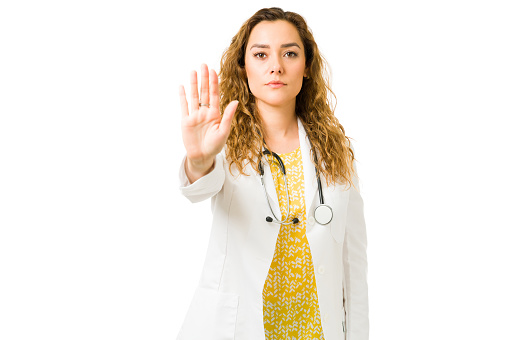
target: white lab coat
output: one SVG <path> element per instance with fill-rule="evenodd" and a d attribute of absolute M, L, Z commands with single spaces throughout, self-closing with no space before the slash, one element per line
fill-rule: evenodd
<path fill-rule="evenodd" d="M 189 183 L 182 164 L 180 173 L 181 191 L 192 203 L 211 198 L 213 217 L 210 239 L 201 279 L 177 339 L 182 340 L 222 339 L 251 340 L 264 340 L 263 309 L 263 288 L 273 257 L 279 230 L 279 224 L 266 222 L 265 217 L 271 215 L 259 177 L 254 168 L 249 167 L 248 176 L 230 173 L 224 154 L 216 155 L 214 169 L 210 173 L 193 183 Z M 356 188 L 347 189 L 345 185 L 327 186 L 322 177 L 324 201 L 333 208 L 333 220 L 326 226 L 316 223 L 313 217 L 314 208 L 319 202 L 315 169 L 311 160 L 310 146 L 304 129 L 299 119 L 299 135 L 303 164 L 307 221 L 306 230 L 314 267 L 322 326 L 325 339 L 368 340 L 367 256 L 366 251 L 367 241 L 362 199 Z M 272 207 L 277 216 L 281 217 L 277 196 L 269 168 L 265 165 L 265 183 Z M 354 178 L 354 185 L 359 188 L 358 179 Z"/>

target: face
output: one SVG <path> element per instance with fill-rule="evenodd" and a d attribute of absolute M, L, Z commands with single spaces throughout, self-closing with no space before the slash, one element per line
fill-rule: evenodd
<path fill-rule="evenodd" d="M 295 105 L 296 97 L 301 90 L 303 79 L 306 75 L 305 56 L 304 46 L 294 25 L 284 20 L 276 21 L 262 21 L 253 28 L 248 40 L 245 58 L 245 70 L 247 75 L 249 87 L 255 97 L 258 105 L 262 104 L 276 107 L 291 104 Z"/>

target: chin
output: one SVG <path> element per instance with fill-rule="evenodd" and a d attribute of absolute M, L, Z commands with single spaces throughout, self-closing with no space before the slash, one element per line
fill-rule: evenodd
<path fill-rule="evenodd" d="M 259 101 L 271 106 L 283 106 L 295 101 L 298 94 L 298 92 L 294 94 L 294 93 L 288 94 L 290 93 L 285 93 L 282 91 L 278 93 L 278 92 L 274 91 L 274 92 L 257 96 L 254 92 L 253 94 L 257 99 Z"/>
<path fill-rule="evenodd" d="M 272 99 L 270 100 L 261 98 L 257 98 L 257 101 L 266 105 L 273 107 L 281 107 L 286 105 L 292 102 L 292 99 L 282 99 L 278 100 L 276 99 Z M 295 98 L 293 98 L 294 103 L 295 102 Z"/>

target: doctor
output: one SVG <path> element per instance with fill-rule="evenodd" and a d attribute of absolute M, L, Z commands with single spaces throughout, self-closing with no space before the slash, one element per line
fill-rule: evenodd
<path fill-rule="evenodd" d="M 197 72 L 192 71 L 189 103 L 183 85 L 180 89 L 183 140 L 187 153 L 180 171 L 181 191 L 192 203 L 211 198 L 213 217 L 211 235 L 201 279 L 177 339 L 225 339 L 248 340 L 279 339 L 335 339 L 368 340 L 368 316 L 366 231 L 352 147 L 327 98 L 332 95 L 324 70 L 324 62 L 304 19 L 298 14 L 275 8 L 261 9 L 245 22 L 222 56 L 219 85 L 217 74 L 203 65 L 201 69 L 201 83 L 199 92 Z"/>

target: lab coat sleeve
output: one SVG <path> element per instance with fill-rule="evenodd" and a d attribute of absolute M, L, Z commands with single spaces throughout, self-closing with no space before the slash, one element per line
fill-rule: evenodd
<path fill-rule="evenodd" d="M 367 270 L 367 241 L 366 228 L 363 210 L 363 201 L 360 194 L 360 190 L 356 167 L 354 163 L 355 174 L 353 181 L 355 187 L 351 186 L 349 202 L 347 210 L 345 238 L 343 250 L 344 272 L 344 293 L 346 317 L 346 340 L 368 340 L 369 336 L 368 301 Z"/>
<path fill-rule="evenodd" d="M 224 157 L 221 153 L 215 157 L 213 170 L 209 173 L 191 184 L 185 172 L 185 156 L 181 164 L 179 174 L 180 184 L 180 189 L 183 195 L 193 203 L 203 201 L 217 194 L 222 188 L 225 180 Z"/>

